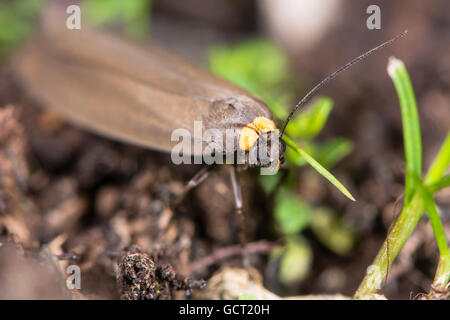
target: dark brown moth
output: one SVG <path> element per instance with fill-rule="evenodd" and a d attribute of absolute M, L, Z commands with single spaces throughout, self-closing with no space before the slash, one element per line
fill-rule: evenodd
<path fill-rule="evenodd" d="M 263 101 L 242 89 L 184 61 L 156 46 L 139 47 L 106 33 L 83 26 L 81 30 L 68 30 L 65 25 L 66 16 L 62 7 L 53 6 L 45 10 L 40 21 L 39 30 L 34 38 L 22 51 L 14 62 L 14 69 L 18 78 L 27 91 L 44 106 L 56 111 L 66 120 L 94 132 L 122 141 L 165 152 L 171 152 L 176 143 L 170 139 L 174 129 L 182 128 L 192 132 L 194 128 L 194 121 L 202 121 L 204 129 L 212 128 L 233 130 L 239 142 L 233 150 L 224 150 L 224 154 L 240 150 L 248 153 L 258 149 L 258 166 L 274 165 L 277 170 L 284 151 L 284 144 L 281 139 L 287 124 L 299 107 L 305 104 L 314 93 L 335 76 L 380 48 L 391 44 L 404 33 L 354 59 L 314 87 L 293 109 L 280 132 L 276 129 L 271 112 Z M 242 205 L 241 194 L 235 171 L 236 166 L 232 166 L 231 174 L 237 212 L 241 213 Z M 259 157 L 268 154 L 272 144 L 259 142 L 277 141 L 275 148 L 279 149 L 279 158 Z M 205 178 L 205 170 L 201 170 L 188 185 L 186 192 Z M 190 155 L 195 156 L 197 152 L 191 148 Z"/>

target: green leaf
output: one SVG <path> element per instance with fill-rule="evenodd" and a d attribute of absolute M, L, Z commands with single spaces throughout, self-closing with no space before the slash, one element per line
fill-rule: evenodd
<path fill-rule="evenodd" d="M 122 13 L 122 5 L 120 0 L 83 0 L 81 4 L 83 13 L 86 14 L 88 21 L 96 25 L 102 25 L 119 19 Z"/>
<path fill-rule="evenodd" d="M 285 81 L 289 71 L 287 58 L 282 51 L 269 41 L 262 39 L 252 39 L 240 43 L 232 47 L 223 45 L 218 45 L 212 48 L 209 52 L 209 61 L 210 69 L 215 73 L 231 81 L 242 85 L 247 88 L 249 83 L 256 83 L 251 87 L 256 87 L 261 89 L 279 85 L 279 83 Z"/>
<path fill-rule="evenodd" d="M 350 140 L 343 138 L 332 138 L 324 143 L 320 145 L 316 145 L 313 153 L 315 157 L 324 167 L 329 168 L 333 167 L 341 160 L 352 152 L 353 148 L 353 144 Z"/>
<path fill-rule="evenodd" d="M 331 250 L 336 253 L 342 255 L 346 255 L 350 253 L 354 246 L 356 238 L 356 234 L 355 231 L 334 213 L 328 209 L 324 208 L 315 209 L 312 215 L 312 219 L 311 228 L 321 242 Z"/>
<path fill-rule="evenodd" d="M 288 115 L 288 112 L 285 106 L 286 106 L 287 102 L 291 100 L 290 94 L 287 92 L 283 93 L 277 94 L 279 93 L 260 94 L 260 96 L 264 96 L 264 100 L 276 119 L 286 119 Z"/>
<path fill-rule="evenodd" d="M 2 58 L 12 51 L 15 48 L 31 33 L 33 27 L 37 16 L 38 10 L 42 7 L 46 0 L 17 0 L 15 1 L 7 1 L 0 2 L 0 57 Z"/>
<path fill-rule="evenodd" d="M 280 173 L 278 172 L 277 174 L 269 175 L 258 175 L 259 183 L 265 194 L 271 194 L 275 189 L 280 179 Z"/>
<path fill-rule="evenodd" d="M 340 191 L 351 200 L 355 201 L 354 197 L 350 193 L 347 188 L 346 188 L 327 170 L 308 154 L 294 143 L 294 142 L 285 135 L 284 134 L 283 139 L 287 145 L 293 149 L 302 157 L 318 172 L 334 185 Z"/>
<path fill-rule="evenodd" d="M 297 237 L 293 237 L 288 239 L 284 252 L 281 257 L 280 263 L 280 267 L 279 272 L 280 282 L 286 285 L 292 285 L 292 284 L 300 281 L 306 277 L 310 269 L 312 261 L 312 253 L 311 249 L 309 245 L 306 241 L 301 238 Z"/>
<path fill-rule="evenodd" d="M 283 234 L 290 235 L 298 233 L 308 226 L 311 220 L 311 209 L 307 204 L 303 202 L 293 193 L 283 188 L 277 194 L 275 198 L 275 219 Z"/>
<path fill-rule="evenodd" d="M 414 174 L 420 177 L 422 173 L 422 149 L 420 127 L 415 97 L 412 85 L 407 71 L 404 64 L 401 60 L 391 57 L 387 69 L 389 75 L 392 79 L 396 89 L 400 104 L 402 117 L 404 145 L 405 149 L 406 171 L 407 172 L 405 186 L 405 205 L 409 203 L 414 193 L 414 188 L 411 182 L 411 178 L 408 173 Z"/>
<path fill-rule="evenodd" d="M 114 23 L 119 23 L 123 25 L 125 34 L 131 37 L 138 38 L 144 37 L 148 34 L 151 8 L 151 0 L 131 0 L 127 1 L 119 0 L 84 0 L 82 3 L 82 11 L 87 14 L 87 19 L 96 26 Z"/>
<path fill-rule="evenodd" d="M 326 122 L 331 111 L 333 106 L 333 102 L 330 98 L 326 97 L 316 99 L 312 106 L 305 111 L 299 114 L 292 120 L 291 120 L 286 129 L 287 134 L 294 138 L 306 137 L 311 138 L 316 136 L 322 129 Z"/>
<path fill-rule="evenodd" d="M 251 294 L 245 294 L 245 293 L 241 295 L 240 296 L 238 300 L 257 300 L 259 299 L 255 296 Z"/>
<path fill-rule="evenodd" d="M 123 14 L 124 24 L 124 29 L 125 33 L 131 37 L 137 38 L 141 38 L 147 36 L 149 30 L 150 24 L 151 0 L 135 0 L 131 1 L 122 1 L 124 4 Z"/>
<path fill-rule="evenodd" d="M 233 83 L 262 98 L 267 104 L 276 117 L 284 119 L 288 113 L 285 106 L 287 102 L 291 100 L 291 96 L 289 87 L 291 74 L 287 57 L 281 50 L 272 43 L 263 39 L 250 39 L 237 44 L 233 46 L 217 45 L 210 49 L 208 53 L 209 68 L 215 74 Z"/>

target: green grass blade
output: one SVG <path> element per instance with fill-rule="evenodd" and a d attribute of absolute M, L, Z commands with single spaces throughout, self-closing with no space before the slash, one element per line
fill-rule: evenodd
<path fill-rule="evenodd" d="M 436 290 L 436 292 L 448 290 L 449 283 L 450 279 L 450 253 L 443 257 L 441 255 L 438 266 L 432 286 L 431 294 L 432 292 Z"/>
<path fill-rule="evenodd" d="M 286 144 L 294 150 L 301 156 L 319 173 L 329 181 L 339 190 L 352 201 L 356 201 L 347 188 L 346 188 L 327 170 L 306 152 L 295 144 L 295 143 L 285 135 L 282 137 Z"/>
<path fill-rule="evenodd" d="M 423 212 L 427 209 L 424 198 L 421 193 L 416 193 L 408 204 L 404 206 L 401 213 L 390 230 L 389 234 L 384 242 L 370 268 L 372 272 L 367 273 L 354 296 L 354 298 L 361 298 L 376 292 L 381 286 L 388 270 L 403 246 L 413 231 L 421 217 Z M 442 176 L 449 162 L 450 139 L 448 135 L 426 175 L 425 181 L 424 185 L 428 188 L 435 187 L 442 179 L 444 185 L 446 178 Z M 437 286 L 446 287 L 450 274 L 450 253 L 446 256 L 442 256 L 439 263 L 434 282 Z M 414 184 L 414 175 L 409 175 L 413 179 L 410 183 Z M 389 250 L 386 247 L 389 240 Z M 433 212 L 433 208 L 429 211 Z M 389 251 L 389 259 L 387 253 Z"/>
<path fill-rule="evenodd" d="M 414 97 L 407 73 L 403 63 L 392 57 L 387 68 L 396 86 L 402 108 L 402 118 L 404 125 L 405 152 L 412 162 L 407 162 L 407 166 L 415 163 L 415 170 L 409 170 L 406 187 L 413 191 L 411 201 L 406 202 L 399 216 L 391 228 L 387 237 L 355 294 L 354 298 L 358 299 L 368 297 L 376 292 L 381 286 L 391 265 L 418 223 L 424 211 L 428 211 L 441 254 L 440 260 L 433 285 L 446 289 L 450 275 L 450 256 L 446 241 L 446 237 L 432 197 L 432 192 L 450 184 L 448 176 L 442 177 L 450 162 L 450 131 L 426 175 L 423 184 L 420 179 L 421 159 L 419 152 L 421 148 L 420 141 L 420 130 L 418 124 L 414 119 L 417 114 Z M 411 108 L 414 115 L 403 115 L 403 104 L 411 103 L 415 106 Z M 416 140 L 417 145 L 410 145 L 412 140 Z M 419 188 L 419 192 L 415 193 L 413 187 Z M 410 90 L 410 97 L 405 97 Z M 406 84 L 409 89 L 402 88 Z M 426 189 L 425 195 L 422 189 Z M 415 123 L 415 128 L 411 128 Z"/>
<path fill-rule="evenodd" d="M 439 190 L 450 186 L 450 175 L 446 175 L 436 182 L 432 184 L 428 187 L 430 191 L 432 194 Z"/>
<path fill-rule="evenodd" d="M 442 146 L 429 169 L 424 181 L 424 184 L 428 186 L 435 183 L 442 178 L 442 177 L 450 163 L 450 131 L 449 131 Z"/>
<path fill-rule="evenodd" d="M 439 249 L 441 257 L 446 257 L 448 254 L 448 249 L 446 235 L 443 226 L 442 222 L 438 213 L 436 203 L 430 194 L 427 189 L 423 194 L 424 199 L 425 203 L 425 207 L 428 213 L 429 217 L 432 227 Z"/>
<path fill-rule="evenodd" d="M 238 300 L 258 300 L 258 299 L 255 295 L 251 294 L 250 294 L 245 293 L 240 296 L 239 296 Z"/>
<path fill-rule="evenodd" d="M 394 83 L 400 103 L 402 118 L 406 165 L 406 170 L 407 172 L 405 186 L 405 204 L 407 204 L 411 199 L 414 193 L 414 189 L 409 172 L 420 177 L 422 172 L 422 148 L 419 122 L 416 102 L 412 85 L 408 73 L 404 64 L 401 60 L 391 57 L 387 68 L 389 76 L 391 77 Z"/>
<path fill-rule="evenodd" d="M 436 204 L 428 188 L 424 185 L 419 177 L 415 175 L 411 175 L 415 186 L 419 191 L 423 199 L 425 206 L 425 208 L 428 214 L 432 227 L 439 249 L 441 257 L 445 257 L 448 255 L 448 251 L 446 235 L 443 226 L 442 222 L 438 213 Z"/>

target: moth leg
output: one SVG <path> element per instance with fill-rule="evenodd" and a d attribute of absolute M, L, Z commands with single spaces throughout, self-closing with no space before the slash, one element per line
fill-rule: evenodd
<path fill-rule="evenodd" d="M 235 166 L 230 166 L 230 174 L 231 184 L 233 192 L 235 204 L 235 212 L 237 221 L 238 233 L 239 241 L 242 248 L 243 265 L 246 270 L 249 270 L 250 265 L 249 262 L 249 257 L 247 249 L 247 245 L 245 229 L 245 217 L 243 213 L 242 188 L 237 179 L 237 171 Z"/>
<path fill-rule="evenodd" d="M 205 166 L 197 172 L 189 181 L 184 187 L 181 193 L 176 197 L 172 203 L 172 208 L 176 208 L 182 201 L 191 190 L 200 184 L 209 176 L 210 172 L 210 171 L 213 166 Z"/>

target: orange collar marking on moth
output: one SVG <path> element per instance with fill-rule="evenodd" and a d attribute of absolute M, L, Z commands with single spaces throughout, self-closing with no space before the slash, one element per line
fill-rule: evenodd
<path fill-rule="evenodd" d="M 275 122 L 265 117 L 261 116 L 255 118 L 252 123 L 250 123 L 244 127 L 241 131 L 239 143 L 239 148 L 242 150 L 249 150 L 255 143 L 259 137 L 260 132 L 263 132 L 276 130 Z"/>

